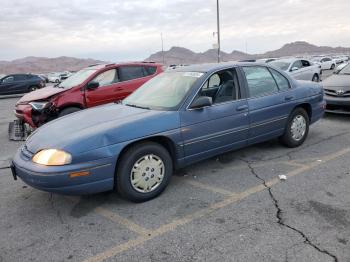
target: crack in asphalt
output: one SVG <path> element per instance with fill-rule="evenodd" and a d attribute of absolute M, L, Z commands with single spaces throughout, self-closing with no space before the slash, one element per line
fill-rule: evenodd
<path fill-rule="evenodd" d="M 307 237 L 305 233 L 298 229 L 285 223 L 282 216 L 283 211 L 280 207 L 277 199 L 272 192 L 272 188 L 266 184 L 266 180 L 259 176 L 250 162 L 244 159 L 239 159 L 244 162 L 245 162 L 250 170 L 251 174 L 255 176 L 257 179 L 261 181 L 263 186 L 267 189 L 268 189 L 269 195 L 277 211 L 276 214 L 276 218 L 278 219 L 277 223 L 282 226 L 287 228 L 297 233 L 305 240 L 302 242 L 312 247 L 319 252 L 320 252 L 331 257 L 335 262 L 339 262 L 337 256 L 324 249 L 321 248 L 315 244 Z"/>
<path fill-rule="evenodd" d="M 61 223 L 61 224 L 65 224 L 64 223 L 63 219 L 59 210 L 55 208 L 53 199 L 53 195 L 51 192 L 49 195 L 49 201 L 53 210 L 55 211 L 57 216 L 59 219 Z"/>

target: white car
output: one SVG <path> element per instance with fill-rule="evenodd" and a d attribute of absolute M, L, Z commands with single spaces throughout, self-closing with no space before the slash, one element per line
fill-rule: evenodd
<path fill-rule="evenodd" d="M 48 78 L 49 82 L 56 83 L 60 83 L 61 81 L 61 76 L 60 78 L 61 73 L 50 73 L 48 76 Z"/>
<path fill-rule="evenodd" d="M 313 63 L 306 59 L 294 58 L 288 58 L 286 59 L 280 59 L 270 62 L 269 64 L 276 67 L 277 68 L 284 71 L 290 75 L 294 78 L 298 80 L 306 80 L 310 81 L 319 82 L 320 81 L 321 71 L 321 66 Z"/>
<path fill-rule="evenodd" d="M 318 57 L 311 60 L 316 64 L 317 64 L 321 66 L 321 70 L 333 70 L 336 66 L 336 62 L 332 59 L 329 57 Z"/>

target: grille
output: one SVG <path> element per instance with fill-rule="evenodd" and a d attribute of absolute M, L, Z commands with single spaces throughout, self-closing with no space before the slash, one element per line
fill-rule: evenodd
<path fill-rule="evenodd" d="M 330 96 L 339 97 L 350 97 L 350 91 L 346 91 L 342 94 L 337 94 L 337 91 L 336 90 L 324 89 L 325 94 Z"/>

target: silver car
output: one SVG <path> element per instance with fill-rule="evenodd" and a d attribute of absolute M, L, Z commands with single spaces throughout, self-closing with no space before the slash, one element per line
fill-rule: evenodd
<path fill-rule="evenodd" d="M 319 82 L 321 74 L 321 66 L 319 65 L 314 64 L 310 61 L 306 59 L 293 58 L 289 58 L 287 59 L 280 59 L 270 62 L 269 64 L 276 67 L 277 68 L 286 72 L 294 78 L 298 80 L 306 80 L 310 81 Z"/>

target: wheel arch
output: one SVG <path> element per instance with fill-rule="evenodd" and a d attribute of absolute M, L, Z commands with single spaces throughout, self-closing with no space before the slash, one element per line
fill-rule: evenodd
<path fill-rule="evenodd" d="M 159 135 L 161 136 L 155 136 L 149 137 L 135 141 L 132 142 L 126 145 L 120 152 L 118 157 L 116 161 L 115 171 L 115 175 L 116 174 L 120 161 L 122 155 L 131 147 L 137 144 L 143 143 L 146 142 L 153 142 L 158 144 L 164 147 L 169 153 L 173 162 L 173 165 L 176 170 L 177 162 L 177 156 L 175 142 L 171 139 L 169 137 L 163 136 Z"/>
<path fill-rule="evenodd" d="M 58 113 L 62 112 L 64 109 L 72 107 L 81 109 L 82 111 L 84 108 L 81 104 L 77 103 L 68 103 L 70 104 L 65 104 L 57 108 L 58 109 Z"/>
<path fill-rule="evenodd" d="M 300 104 L 296 106 L 295 107 L 293 110 L 293 111 L 297 108 L 302 108 L 307 112 L 309 119 L 309 121 L 311 121 L 312 115 L 312 106 L 308 103 L 303 103 L 301 104 Z"/>

